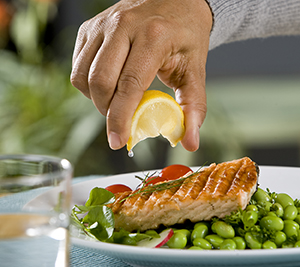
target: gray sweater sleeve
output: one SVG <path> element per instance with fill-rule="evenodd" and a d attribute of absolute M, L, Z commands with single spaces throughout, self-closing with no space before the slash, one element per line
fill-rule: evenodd
<path fill-rule="evenodd" d="M 272 36 L 289 35 L 300 35 L 300 0 L 207 0 L 210 6 L 214 16 L 214 23 L 210 39 L 210 50 L 222 44 L 253 38 L 263 38 Z"/>

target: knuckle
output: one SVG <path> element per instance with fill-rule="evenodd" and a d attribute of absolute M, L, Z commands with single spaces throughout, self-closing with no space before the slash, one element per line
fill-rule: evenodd
<path fill-rule="evenodd" d="M 145 32 L 147 40 L 151 41 L 152 42 L 156 40 L 159 40 L 164 39 L 162 40 L 168 39 L 169 32 L 168 25 L 167 21 L 161 18 L 157 18 L 150 20 L 147 24 Z"/>
<path fill-rule="evenodd" d="M 108 77 L 104 77 L 104 75 L 94 73 L 90 73 L 88 79 L 89 88 L 92 90 L 96 90 L 97 91 L 102 93 L 100 94 L 107 95 L 110 91 L 114 90 L 115 87 L 113 82 L 109 76 Z"/>
<path fill-rule="evenodd" d="M 122 73 L 119 79 L 118 86 L 121 90 L 126 92 L 127 91 L 131 90 L 133 88 L 141 89 L 143 84 L 141 80 L 138 75 L 133 72 L 131 72 L 127 71 Z"/>

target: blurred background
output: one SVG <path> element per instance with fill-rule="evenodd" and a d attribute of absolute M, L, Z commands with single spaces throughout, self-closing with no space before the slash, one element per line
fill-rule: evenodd
<path fill-rule="evenodd" d="M 171 148 L 168 142 L 162 138 L 149 139 L 138 144 L 134 150 L 135 156 L 129 159 L 126 148 L 116 151 L 109 150 L 106 137 L 105 119 L 96 109 L 90 100 L 86 98 L 69 83 L 72 53 L 78 28 L 82 23 L 116 2 L 112 0 L 0 0 L 0 154 L 9 153 L 28 153 L 45 154 L 68 158 L 75 166 L 75 176 L 95 174 L 111 174 L 165 167 L 170 164 L 178 163 L 194 166 L 229 160 L 248 155 L 260 165 L 300 166 L 300 37 L 283 37 L 246 41 L 222 46 L 209 52 L 207 68 L 207 81 L 208 111 L 206 120 L 200 132 L 201 142 L 200 149 L 193 153 L 185 151 L 180 144 L 175 148 Z M 171 93 L 173 93 L 156 79 L 150 87 Z"/>

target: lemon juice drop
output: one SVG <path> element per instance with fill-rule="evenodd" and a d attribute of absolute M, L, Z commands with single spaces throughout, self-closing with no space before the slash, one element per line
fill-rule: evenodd
<path fill-rule="evenodd" d="M 128 153 L 128 155 L 131 159 L 134 155 L 134 154 L 132 150 L 131 149 Z"/>

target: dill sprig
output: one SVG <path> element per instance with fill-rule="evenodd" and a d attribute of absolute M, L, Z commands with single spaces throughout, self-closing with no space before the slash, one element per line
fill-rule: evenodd
<path fill-rule="evenodd" d="M 203 170 L 201 170 L 203 166 L 200 166 L 198 170 L 175 180 L 168 181 L 152 185 L 148 185 L 150 184 L 152 180 L 156 178 L 155 175 L 152 179 L 146 180 L 151 177 L 156 173 L 149 175 L 149 172 L 144 179 L 140 177 L 136 176 L 134 176 L 138 179 L 142 180 L 142 183 L 138 186 L 140 186 L 140 188 L 128 196 L 119 201 L 121 202 L 125 201 L 129 198 L 141 193 L 144 194 L 150 194 L 157 191 L 161 191 L 169 189 L 180 186 L 189 181 L 185 181 L 193 175 L 201 172 Z"/>

